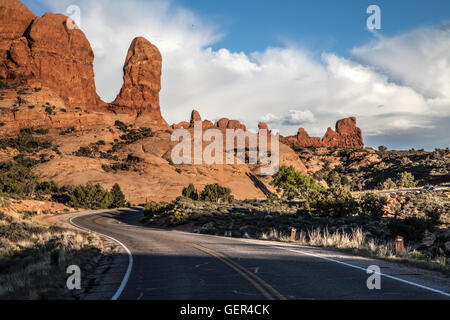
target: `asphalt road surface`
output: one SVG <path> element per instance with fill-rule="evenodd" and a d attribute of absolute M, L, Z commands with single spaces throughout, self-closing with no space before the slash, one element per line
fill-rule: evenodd
<path fill-rule="evenodd" d="M 128 250 L 128 264 L 120 275 L 122 284 L 115 294 L 115 298 L 127 300 L 145 299 L 184 300 L 249 300 L 269 299 L 273 300 L 296 299 L 449 299 L 450 283 L 448 277 L 387 262 L 359 257 L 334 251 L 310 247 L 248 239 L 238 239 L 148 228 L 138 225 L 143 216 L 140 209 L 123 209 L 78 216 L 72 219 L 73 224 L 113 238 Z M 371 275 L 366 272 L 367 267 L 375 264 L 381 268 L 381 289 L 368 290 L 367 280 Z"/>

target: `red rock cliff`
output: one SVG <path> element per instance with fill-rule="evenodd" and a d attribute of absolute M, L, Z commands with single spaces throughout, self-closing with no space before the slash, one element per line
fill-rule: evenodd
<path fill-rule="evenodd" d="M 151 127 L 155 129 L 169 129 L 160 112 L 159 97 L 162 58 L 159 50 L 146 39 L 140 37 L 133 39 L 124 64 L 124 81 L 122 89 L 114 102 L 110 104 L 104 102 L 97 96 L 93 70 L 94 54 L 88 40 L 80 29 L 72 27 L 72 21 L 64 15 L 48 13 L 41 17 L 36 16 L 18 0 L 0 0 L 0 81 L 11 87 L 26 86 L 47 88 L 64 101 L 64 107 L 102 112 L 109 119 L 113 116 L 129 121 L 135 121 L 138 125 Z M 49 119 L 51 123 L 58 122 L 58 114 Z M 34 124 L 25 122 L 16 126 L 29 125 Z M 42 104 L 46 102 L 48 97 L 42 97 Z M 74 123 L 65 122 L 69 127 Z M 36 117 L 30 115 L 30 121 Z M 15 127 L 9 123 L 7 127 Z"/>
<path fill-rule="evenodd" d="M 47 13 L 42 18 L 36 16 L 18 0 L 1 0 L 0 8 L 0 80 L 11 85 L 38 84 L 48 87 L 58 94 L 69 107 L 82 107 L 86 109 L 94 109 L 103 104 L 96 92 L 93 68 L 94 55 L 90 45 L 83 32 L 79 29 L 67 27 L 67 17 L 60 14 Z"/>
<path fill-rule="evenodd" d="M 327 146 L 331 147 L 336 146 L 358 148 L 363 148 L 364 144 L 361 129 L 356 126 L 356 117 L 351 117 L 336 121 L 336 131 L 329 128 L 322 139 L 318 137 L 310 137 L 306 131 L 302 128 L 299 129 L 297 135 L 286 137 L 280 137 L 281 141 L 287 144 L 300 147 L 319 146 Z"/>
<path fill-rule="evenodd" d="M 157 47 L 152 44 L 145 38 L 139 37 L 133 40 L 128 51 L 124 66 L 123 85 L 119 94 L 110 107 L 114 110 L 120 110 L 123 112 L 134 114 L 140 118 L 141 122 L 146 123 L 153 127 L 158 126 L 164 129 L 170 128 L 160 114 L 159 93 L 161 89 L 161 77 L 162 57 Z"/>

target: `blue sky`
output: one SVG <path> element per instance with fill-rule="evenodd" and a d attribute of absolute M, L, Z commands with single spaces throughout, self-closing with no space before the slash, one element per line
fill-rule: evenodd
<path fill-rule="evenodd" d="M 299 46 L 306 48 L 313 53 L 319 54 L 324 51 L 331 51 L 346 57 L 353 47 L 363 45 L 372 39 L 373 35 L 365 29 L 367 16 L 366 9 L 371 3 L 380 6 L 382 15 L 382 28 L 381 33 L 385 36 L 393 36 L 415 28 L 438 25 L 450 20 L 450 0 L 382 0 L 282 0 L 278 1 L 270 0 L 174 0 L 173 3 L 192 10 L 196 14 L 209 21 L 220 26 L 220 31 L 225 36 L 211 47 L 215 49 L 226 48 L 232 51 L 249 53 L 255 51 L 261 51 L 268 47 L 282 45 L 286 42 L 292 42 Z M 47 11 L 51 10 L 44 2 L 33 0 L 22 1 L 35 13 L 41 15 Z"/>
<path fill-rule="evenodd" d="M 137 36 L 144 36 L 158 47 L 163 57 L 162 88 L 160 95 L 162 115 L 171 124 L 188 119 L 191 109 L 197 109 L 204 118 L 211 120 L 226 117 L 240 120 L 250 128 L 256 128 L 259 121 L 264 121 L 283 135 L 294 135 L 301 126 L 314 136 L 320 136 L 340 118 L 355 116 L 358 120 L 357 125 L 362 129 L 366 145 L 376 147 L 381 144 L 397 149 L 431 149 L 450 146 L 450 0 L 340 0 L 228 1 L 210 0 L 126 0 L 22 0 L 36 14 L 41 15 L 48 11 L 68 14 L 67 9 L 74 4 L 79 7 L 81 16 L 80 26 L 90 42 L 95 54 L 94 69 L 98 94 L 106 101 L 113 101 L 121 87 L 123 62 L 132 39 Z M 377 4 L 381 9 L 381 30 L 374 33 L 366 30 L 367 6 Z"/>
<path fill-rule="evenodd" d="M 365 29 L 367 16 L 366 10 L 369 5 L 376 4 L 380 6 L 382 14 L 382 35 L 392 36 L 409 30 L 413 28 L 435 25 L 450 19 L 450 0 L 434 0 L 430 1 L 418 0 L 388 0 L 384 1 L 366 0 L 346 0 L 342 1 L 318 0 L 293 0 L 271 1 L 249 0 L 242 1 L 236 0 L 219 1 L 203 0 L 188 1 L 184 0 L 179 2 L 201 15 L 205 16 L 221 25 L 226 37 L 214 46 L 216 48 L 225 47 L 231 50 L 249 52 L 262 50 L 270 46 L 277 46 L 286 41 L 291 41 L 314 52 L 332 51 L 345 56 L 355 46 L 362 45 L 371 39 L 372 35 Z"/>

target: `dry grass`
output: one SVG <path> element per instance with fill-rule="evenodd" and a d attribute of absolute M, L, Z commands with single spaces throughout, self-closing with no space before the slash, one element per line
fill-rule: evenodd
<path fill-rule="evenodd" d="M 67 266 L 74 264 L 81 267 L 104 250 L 103 242 L 98 236 L 81 233 L 61 228 L 46 227 L 31 221 L 22 219 L 18 214 L 9 214 L 0 219 L 0 299 L 51 299 L 64 297 L 67 276 L 66 271 Z"/>
<path fill-rule="evenodd" d="M 349 233 L 342 231 L 337 231 L 331 234 L 326 227 L 324 230 L 318 229 L 314 229 L 306 232 L 302 231 L 299 232 L 294 243 L 313 246 L 346 250 L 356 254 L 389 260 L 389 261 L 404 262 L 416 266 L 432 270 L 436 270 L 448 275 L 450 274 L 449 259 L 443 255 L 433 259 L 427 258 L 424 254 L 406 246 L 404 254 L 397 254 L 395 248 L 395 242 L 378 242 L 373 239 L 368 239 L 361 228 L 355 228 Z M 272 240 L 286 242 L 290 242 L 290 237 L 273 228 L 269 233 L 264 233 L 260 238 L 264 240 Z"/>

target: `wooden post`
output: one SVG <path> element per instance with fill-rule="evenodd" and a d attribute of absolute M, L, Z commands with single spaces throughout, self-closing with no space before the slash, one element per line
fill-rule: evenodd
<path fill-rule="evenodd" d="M 396 253 L 399 254 L 403 255 L 404 253 L 404 238 L 401 236 L 397 236 L 395 241 L 395 245 Z"/>
<path fill-rule="evenodd" d="M 296 228 L 291 228 L 291 239 L 290 239 L 292 242 L 296 240 Z"/>

